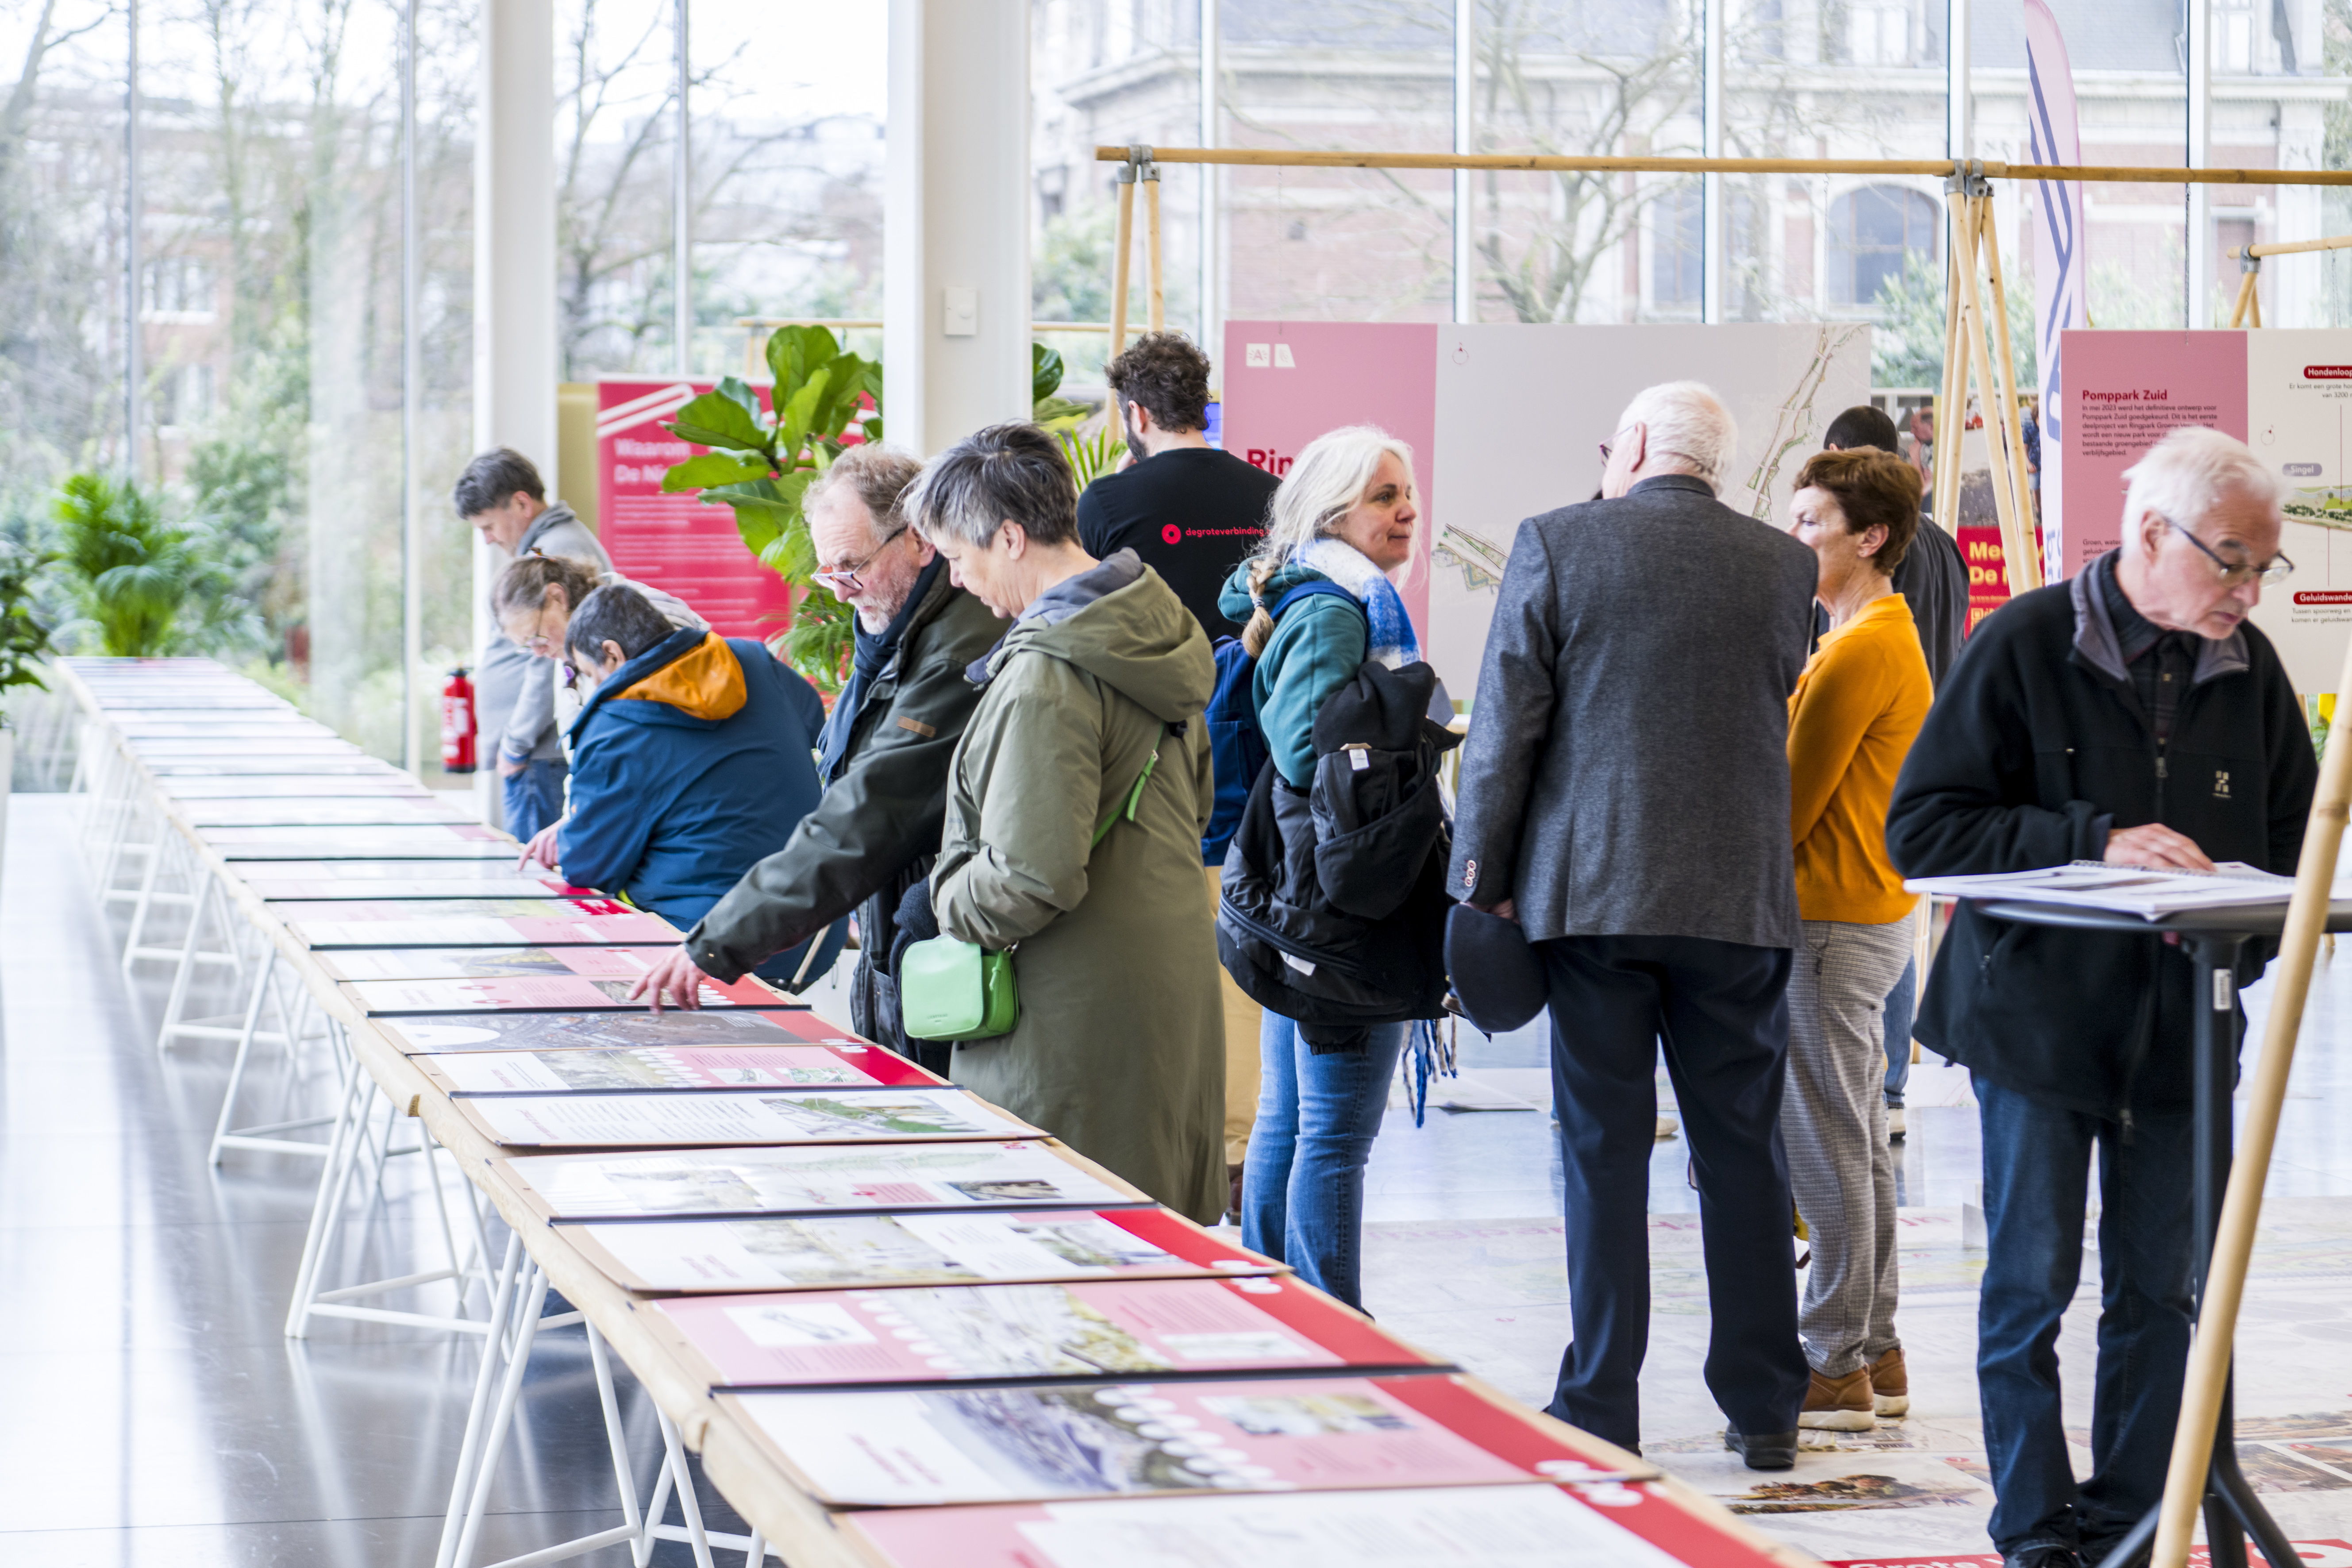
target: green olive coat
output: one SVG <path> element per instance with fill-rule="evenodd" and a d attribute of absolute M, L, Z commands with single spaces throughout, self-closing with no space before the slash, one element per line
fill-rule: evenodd
<path fill-rule="evenodd" d="M 1199 840 L 1213 805 L 1210 751 L 1202 717 L 1214 685 L 1213 659 L 1205 633 L 1160 577 L 1125 551 L 1041 596 L 972 674 L 984 690 L 951 763 L 943 846 L 930 882 L 940 930 L 992 951 L 1012 948 L 1022 1016 L 1010 1035 L 954 1048 L 953 1080 L 1041 1127 L 1192 1219 L 1213 1222 L 1225 1206 L 1223 1021 L 1212 912 L 1199 868 Z M 1158 759 L 1128 816 L 1132 788 L 1156 750 Z M 1100 843 L 1090 843 L 1099 825 L 1118 816 Z"/>

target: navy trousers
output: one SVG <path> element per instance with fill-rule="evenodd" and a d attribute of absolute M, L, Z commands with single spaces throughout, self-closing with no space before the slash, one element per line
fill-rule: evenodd
<path fill-rule="evenodd" d="M 1779 1121 L 1789 1037 L 1790 952 L 1695 937 L 1569 937 L 1538 943 L 1549 978 L 1555 1104 L 1559 1121 L 1572 1340 L 1564 1353 L 1550 1414 L 1622 1447 L 1640 1443 L 1638 1377 L 1646 1353 L 1651 1303 L 1647 1230 L 1648 1176 L 1657 1110 L 1654 1067 L 1662 1043 L 1697 1177 L 1712 1324 L 1704 1377 L 1734 1430 L 1762 1435 L 1795 1431 L 1810 1375 L 1798 1336 L 1790 1191 Z"/>

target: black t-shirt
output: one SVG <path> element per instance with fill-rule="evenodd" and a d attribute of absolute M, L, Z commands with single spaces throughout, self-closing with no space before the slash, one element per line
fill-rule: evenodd
<path fill-rule="evenodd" d="M 1212 637 L 1234 635 L 1234 627 L 1217 609 L 1218 595 L 1235 566 L 1254 550 L 1262 537 L 1277 478 L 1230 454 L 1212 448 L 1179 447 L 1096 479 L 1078 499 L 1077 518 L 1081 543 L 1098 559 L 1129 547 L 1161 576 Z"/>

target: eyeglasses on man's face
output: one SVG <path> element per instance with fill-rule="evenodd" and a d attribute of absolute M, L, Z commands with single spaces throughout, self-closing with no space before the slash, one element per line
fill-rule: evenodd
<path fill-rule="evenodd" d="M 2229 558 L 2207 544 L 2189 529 L 2168 516 L 2156 513 L 2168 526 L 2179 533 L 2211 561 L 2223 585 L 2233 588 L 2255 583 L 2267 587 L 2284 581 L 2294 569 L 2294 562 L 2283 552 L 2276 553 L 2266 563 L 2259 563 Z"/>
<path fill-rule="evenodd" d="M 853 563 L 835 568 L 818 570 L 812 573 L 813 580 L 840 598 L 863 588 L 862 575 L 879 555 L 908 531 L 902 527 L 882 540 L 864 557 Z"/>

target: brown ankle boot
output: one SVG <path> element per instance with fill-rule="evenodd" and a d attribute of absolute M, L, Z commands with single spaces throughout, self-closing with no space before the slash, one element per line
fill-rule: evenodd
<path fill-rule="evenodd" d="M 1837 1431 L 1864 1431 L 1875 1428 L 1871 1369 L 1860 1366 L 1851 1373 L 1832 1379 L 1817 1371 L 1811 1373 L 1808 1393 L 1799 1418 L 1800 1428 Z"/>
<path fill-rule="evenodd" d="M 1876 1416 L 1897 1417 L 1907 1415 L 1909 1404 L 1907 1394 L 1907 1373 L 1902 1351 L 1899 1345 L 1889 1350 L 1868 1368 Z"/>

